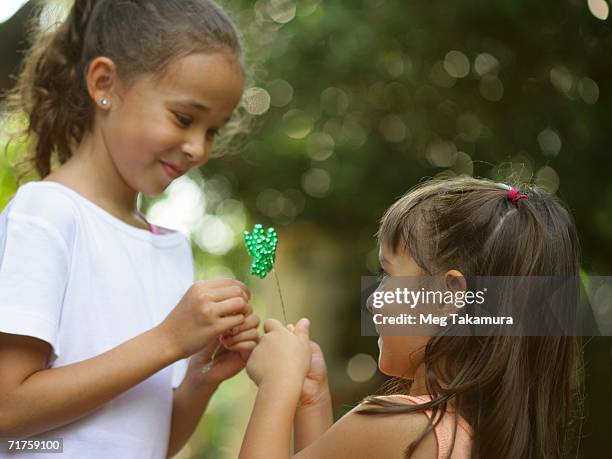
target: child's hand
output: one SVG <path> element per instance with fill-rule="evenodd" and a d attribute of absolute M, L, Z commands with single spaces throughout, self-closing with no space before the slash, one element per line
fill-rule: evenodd
<path fill-rule="evenodd" d="M 232 329 L 220 336 L 219 338 L 224 347 L 229 350 L 242 352 L 247 351 L 249 356 L 251 352 L 255 347 L 259 341 L 260 337 L 257 329 L 260 323 L 260 319 L 258 315 L 254 314 L 250 314 L 246 318 L 243 324 Z"/>
<path fill-rule="evenodd" d="M 167 317 L 156 328 L 164 342 L 164 346 L 169 346 L 173 356 L 176 360 L 188 357 L 202 349 L 212 342 L 216 343 L 218 336 L 234 328 L 243 325 L 246 316 L 252 313 L 252 309 L 248 302 L 250 298 L 250 291 L 245 285 L 238 281 L 231 279 L 220 279 L 208 281 L 199 281 L 194 283 Z"/>
<path fill-rule="evenodd" d="M 284 381 L 289 382 L 294 381 L 302 385 L 310 367 L 311 357 L 311 351 L 308 328 L 310 322 L 306 319 L 301 319 L 295 327 L 294 333 L 290 331 L 278 321 L 273 319 L 267 319 L 264 324 L 265 333 L 257 346 L 253 351 L 247 363 L 246 369 L 250 378 L 259 386 L 268 381 Z"/>
<path fill-rule="evenodd" d="M 185 378 L 191 386 L 197 388 L 204 385 L 208 387 L 216 387 L 224 381 L 232 377 L 244 368 L 249 357 L 259 340 L 259 335 L 257 330 L 260 320 L 256 314 L 250 314 L 243 324 L 220 336 L 218 340 L 211 341 L 206 347 L 191 357 Z M 208 365 L 214 354 L 214 358 L 208 371 L 202 372 L 203 368 Z"/>
<path fill-rule="evenodd" d="M 323 401 L 329 397 L 328 375 L 324 356 L 320 347 L 316 342 L 310 340 L 311 354 L 311 358 L 310 369 L 307 374 L 303 384 L 300 396 L 300 402 L 301 406 L 313 405 Z M 286 327 L 293 332 L 295 331 L 295 326 L 290 324 Z"/>

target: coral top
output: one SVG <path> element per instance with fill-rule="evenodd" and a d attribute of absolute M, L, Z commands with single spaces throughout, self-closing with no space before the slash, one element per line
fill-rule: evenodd
<path fill-rule="evenodd" d="M 474 433 L 469 423 L 459 415 L 457 425 L 455 425 L 454 418 L 454 409 L 448 408 L 446 414 L 434 429 L 438 445 L 438 459 L 469 459 L 471 456 L 471 451 L 472 441 Z M 397 395 L 415 404 L 419 404 L 427 402 L 432 399 L 427 396 L 419 396 Z M 432 422 L 432 410 L 424 410 L 424 412 Z M 453 433 L 456 427 L 456 431 L 454 445 L 452 443 Z M 451 445 L 453 448 L 451 452 Z"/>

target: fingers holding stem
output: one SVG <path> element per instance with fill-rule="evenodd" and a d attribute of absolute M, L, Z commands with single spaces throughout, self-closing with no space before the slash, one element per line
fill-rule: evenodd
<path fill-rule="evenodd" d="M 207 373 L 211 369 L 215 359 L 216 355 L 220 349 L 222 345 L 220 341 L 216 347 L 209 361 L 204 365 L 202 369 L 202 373 Z"/>

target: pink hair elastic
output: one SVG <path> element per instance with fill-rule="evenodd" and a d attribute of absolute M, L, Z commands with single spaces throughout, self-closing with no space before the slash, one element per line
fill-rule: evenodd
<path fill-rule="evenodd" d="M 507 194 L 508 198 L 510 199 L 512 203 L 516 203 L 518 201 L 523 198 L 528 199 L 528 195 L 523 194 L 522 195 L 518 189 L 510 189 Z"/>

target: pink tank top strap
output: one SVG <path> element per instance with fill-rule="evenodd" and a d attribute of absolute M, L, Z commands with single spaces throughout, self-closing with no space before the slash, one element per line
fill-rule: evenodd
<path fill-rule="evenodd" d="M 473 435 L 473 431 L 470 425 L 460 415 L 456 425 L 455 421 L 454 410 L 449 408 L 440 422 L 435 426 L 434 430 L 438 444 L 438 459 L 467 459 L 471 457 L 471 447 Z M 427 396 L 416 396 L 402 395 L 400 396 L 416 404 L 424 403 L 432 400 Z M 432 410 L 424 410 L 424 412 L 433 423 Z M 453 433 L 455 431 L 454 445 L 453 442 Z"/>
<path fill-rule="evenodd" d="M 149 222 L 148 221 L 145 216 L 142 212 L 138 211 L 138 213 L 141 217 L 149 226 L 150 231 L 154 234 L 162 234 L 162 232 L 160 228 L 154 225 Z"/>

